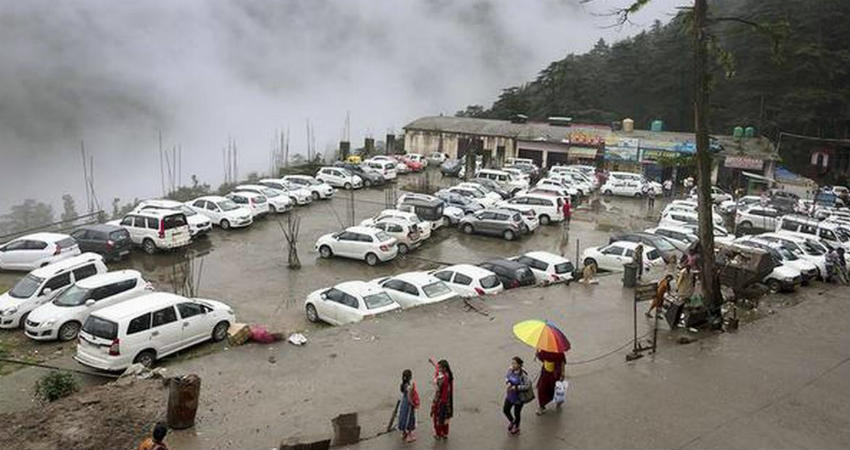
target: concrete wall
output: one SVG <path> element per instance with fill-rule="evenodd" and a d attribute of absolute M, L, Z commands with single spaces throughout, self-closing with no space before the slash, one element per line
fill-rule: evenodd
<path fill-rule="evenodd" d="M 458 139 L 463 137 L 480 138 L 483 140 L 483 150 L 490 153 L 495 159 L 498 146 L 505 146 L 505 157 L 512 157 L 516 156 L 516 149 L 513 138 L 498 136 L 480 136 L 460 134 L 456 133 L 413 130 L 405 130 L 405 149 L 410 153 L 421 153 L 426 155 L 435 152 L 441 151 L 440 144 L 442 141 L 442 152 L 447 154 L 452 158 L 456 158 L 458 151 Z"/>

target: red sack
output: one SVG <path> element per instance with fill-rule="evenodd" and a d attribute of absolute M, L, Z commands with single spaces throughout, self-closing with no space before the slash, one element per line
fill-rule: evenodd
<path fill-rule="evenodd" d="M 260 343 L 268 344 L 273 343 L 281 339 L 273 333 L 270 333 L 266 327 L 259 325 L 250 325 L 251 336 L 251 340 Z"/>
<path fill-rule="evenodd" d="M 411 402 L 414 408 L 419 408 L 421 403 L 419 394 L 417 389 L 415 383 L 412 385 L 411 392 Z"/>

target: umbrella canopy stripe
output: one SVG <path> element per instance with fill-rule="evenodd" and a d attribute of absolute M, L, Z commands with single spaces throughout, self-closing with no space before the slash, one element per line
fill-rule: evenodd
<path fill-rule="evenodd" d="M 536 320 L 527 320 L 514 325 L 513 329 L 515 336 L 523 342 L 539 350 L 557 353 L 562 353 L 570 350 L 570 344 L 564 333 L 548 321 Z"/>

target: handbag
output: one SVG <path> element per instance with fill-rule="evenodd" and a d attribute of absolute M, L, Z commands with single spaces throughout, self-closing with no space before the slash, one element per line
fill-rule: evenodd
<path fill-rule="evenodd" d="M 535 396 L 533 387 L 527 375 L 523 375 L 521 389 L 518 389 L 517 393 L 519 401 L 524 404 L 528 403 L 534 400 Z"/>
<path fill-rule="evenodd" d="M 557 381 L 555 384 L 554 398 L 553 398 L 556 404 L 564 404 L 566 397 L 566 392 L 569 385 L 567 381 Z"/>

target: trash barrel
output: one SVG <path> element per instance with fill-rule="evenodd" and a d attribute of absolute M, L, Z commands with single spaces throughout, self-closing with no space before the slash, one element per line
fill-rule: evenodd
<path fill-rule="evenodd" d="M 634 288 L 637 283 L 637 273 L 638 265 L 635 263 L 624 263 L 623 286 L 627 288 Z"/>
<path fill-rule="evenodd" d="M 175 429 L 185 429 L 194 426 L 196 414 L 199 404 L 199 396 L 201 380 L 195 373 L 180 377 L 176 377 L 169 379 L 169 389 L 167 409 L 167 422 L 169 427 Z"/>

